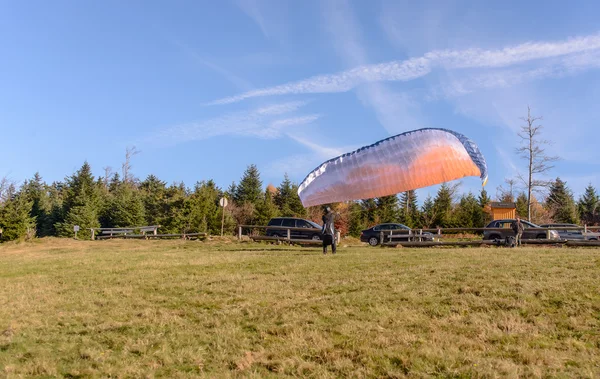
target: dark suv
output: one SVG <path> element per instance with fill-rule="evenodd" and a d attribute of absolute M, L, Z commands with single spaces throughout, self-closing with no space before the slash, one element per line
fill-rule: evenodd
<path fill-rule="evenodd" d="M 293 229 L 290 230 L 290 237 L 293 239 L 303 239 L 322 240 L 322 226 L 312 221 L 298 218 L 286 217 L 277 217 L 279 218 L 274 218 L 269 221 L 268 226 L 277 227 L 281 228 L 266 228 L 266 235 L 272 237 L 278 237 L 287 238 L 287 228 L 298 228 L 297 230 Z"/>
<path fill-rule="evenodd" d="M 407 233 L 412 229 L 405 225 L 396 223 L 385 223 L 376 225 L 368 229 L 362 231 L 360 237 L 361 242 L 366 242 L 373 246 L 377 246 L 380 241 L 380 233 L 383 232 L 387 235 L 392 234 L 396 235 L 393 241 L 409 241 L 410 235 Z M 423 241 L 434 241 L 434 235 L 428 232 L 424 232 L 421 237 Z M 413 233 L 412 238 L 418 237 L 419 236 Z M 400 233 L 400 231 L 404 231 L 404 233 Z"/>
<path fill-rule="evenodd" d="M 504 239 L 509 236 L 514 236 L 515 234 L 511 227 L 512 223 L 516 220 L 512 219 L 504 219 L 500 220 L 495 220 L 489 223 L 485 228 L 500 228 L 503 230 L 485 230 L 483 234 L 483 239 L 486 240 Z M 520 220 L 524 227 L 522 238 L 523 240 L 530 239 L 546 239 L 547 237 L 546 230 L 537 225 L 527 221 Z M 557 240 L 561 238 L 556 230 L 550 230 L 550 239 Z"/>

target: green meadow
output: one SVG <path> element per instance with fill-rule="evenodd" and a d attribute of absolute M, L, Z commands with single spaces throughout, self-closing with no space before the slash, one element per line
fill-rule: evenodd
<path fill-rule="evenodd" d="M 516 377 L 598 377 L 600 373 L 600 249 L 543 247 L 505 248 L 380 248 L 341 245 L 336 256 L 323 256 L 318 248 L 243 242 L 223 238 L 210 241 L 78 241 L 63 239 L 44 239 L 29 243 L 0 244 L 0 377 L 271 377 Z"/>

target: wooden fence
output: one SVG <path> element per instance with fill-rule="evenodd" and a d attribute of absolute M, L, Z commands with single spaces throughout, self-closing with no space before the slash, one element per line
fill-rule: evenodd
<path fill-rule="evenodd" d="M 424 228 L 422 229 L 400 230 L 387 230 L 379 232 L 379 245 L 386 246 L 426 247 L 435 246 L 467 246 L 500 245 L 501 241 L 495 240 L 474 239 L 459 241 L 441 241 L 445 238 L 450 238 L 460 233 L 466 233 L 481 234 L 496 231 L 506 233 L 507 228 Z M 247 236 L 256 241 L 285 241 L 290 243 L 307 244 L 321 244 L 321 240 L 316 240 L 292 238 L 292 231 L 299 231 L 320 233 L 321 229 L 311 228 L 302 228 L 275 226 L 249 225 L 239 225 L 238 230 L 238 239 L 241 240 L 245 230 L 250 232 Z M 568 230 L 581 230 L 585 233 L 594 230 L 600 230 L 600 226 L 584 226 L 577 227 L 534 228 L 547 238 L 523 239 L 521 243 L 534 245 L 547 244 L 563 244 L 569 246 L 600 246 L 600 241 L 551 239 L 551 231 Z M 267 229 L 285 231 L 286 237 L 279 237 L 267 236 L 254 233 L 255 230 L 265 230 Z M 424 233 L 432 233 L 434 241 L 427 241 L 429 235 Z M 340 241 L 339 231 L 335 240 Z"/>
<path fill-rule="evenodd" d="M 112 239 L 116 238 L 133 239 L 171 238 L 196 239 L 207 237 L 207 233 L 192 233 L 170 234 L 160 234 L 156 232 L 161 225 L 153 225 L 151 226 L 128 227 L 118 228 L 90 228 L 92 234 L 91 238 L 92 240 L 101 239 Z"/>

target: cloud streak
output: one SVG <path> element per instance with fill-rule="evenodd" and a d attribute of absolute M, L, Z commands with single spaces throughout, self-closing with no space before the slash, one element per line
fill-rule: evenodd
<path fill-rule="evenodd" d="M 282 137 L 284 132 L 289 127 L 309 124 L 317 120 L 321 115 L 315 114 L 298 116 L 292 115 L 309 102 L 303 101 L 294 101 L 269 105 L 251 110 L 235 112 L 227 115 L 206 120 L 176 125 L 160 130 L 147 140 L 162 144 L 174 144 L 184 142 L 203 140 L 214 137 L 227 135 L 252 137 L 266 139 L 274 139 Z"/>
<path fill-rule="evenodd" d="M 322 93 L 332 93 L 347 92 L 364 83 L 387 81 L 410 81 L 427 75 L 436 67 L 452 70 L 456 70 L 472 68 L 498 68 L 545 59 L 575 56 L 579 57 L 579 70 L 588 67 L 597 67 L 593 61 L 585 58 L 586 54 L 595 53 L 600 50 L 600 34 L 595 34 L 552 42 L 530 42 L 493 50 L 477 49 L 432 51 L 420 57 L 412 58 L 402 61 L 394 61 L 377 64 L 363 65 L 337 73 L 325 75 L 318 75 L 307 79 L 266 88 L 249 91 L 238 95 L 220 99 L 207 104 L 211 105 L 235 103 L 246 99 L 267 96 L 295 94 Z M 577 62 L 571 63 L 575 66 Z"/>

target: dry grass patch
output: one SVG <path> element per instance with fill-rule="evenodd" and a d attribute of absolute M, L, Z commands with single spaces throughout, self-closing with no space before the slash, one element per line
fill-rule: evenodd
<path fill-rule="evenodd" d="M 326 377 L 481 376 L 545 376 L 594 377 L 600 375 L 600 250 L 559 248 L 485 249 L 387 249 L 363 247 L 342 248 L 337 256 L 321 256 L 319 249 L 223 241 L 90 241 L 54 240 L 0 246 L 0 373 L 7 376 L 105 376 L 128 377 L 157 376 L 181 377 L 292 376 Z"/>

